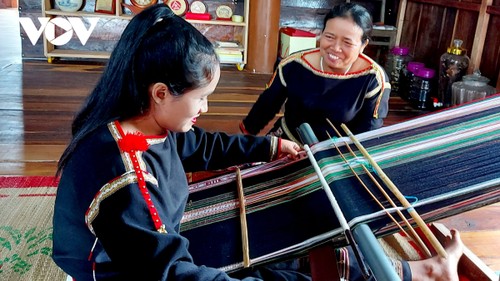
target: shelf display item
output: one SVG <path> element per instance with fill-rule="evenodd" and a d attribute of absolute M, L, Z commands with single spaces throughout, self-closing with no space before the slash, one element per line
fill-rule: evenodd
<path fill-rule="evenodd" d="M 114 14 L 116 13 L 116 1 L 114 0 L 96 0 L 95 8 L 95 12 L 97 13 Z"/>
<path fill-rule="evenodd" d="M 243 63 L 244 59 L 243 53 L 244 51 L 243 47 L 237 42 L 219 41 L 215 41 L 214 46 L 221 62 L 222 63 Z"/>
<path fill-rule="evenodd" d="M 217 7 L 216 11 L 217 19 L 220 20 L 231 20 L 231 18 L 233 14 L 233 10 L 229 6 L 225 5 L 221 5 Z"/>
<path fill-rule="evenodd" d="M 131 0 L 131 3 L 135 6 L 139 8 L 144 9 L 153 5 L 157 3 L 157 0 Z"/>
<path fill-rule="evenodd" d="M 193 13 L 198 14 L 202 14 L 207 12 L 207 8 L 205 4 L 201 1 L 193 1 L 190 6 L 190 12 Z"/>
<path fill-rule="evenodd" d="M 285 27 L 280 29 L 280 41 L 279 54 L 280 58 L 284 58 L 288 56 L 293 53 L 303 50 L 310 49 L 316 47 L 317 43 L 316 34 L 303 30 L 290 27 Z"/>
<path fill-rule="evenodd" d="M 243 16 L 239 15 L 233 15 L 231 18 L 232 21 L 238 23 L 242 23 L 244 20 Z"/>
<path fill-rule="evenodd" d="M 451 105 L 457 105 L 471 101 L 484 98 L 493 94 L 496 93 L 496 89 L 488 84 L 490 80 L 486 77 L 482 76 L 479 70 L 475 70 L 473 74 L 463 76 L 462 81 L 459 81 L 452 84 L 452 100 Z"/>
<path fill-rule="evenodd" d="M 462 48 L 463 41 L 459 39 L 454 39 L 452 46 L 447 49 L 447 52 L 442 55 L 440 59 L 439 81 L 438 90 L 438 100 L 442 103 L 444 107 L 449 107 L 451 104 L 451 100 L 452 90 L 451 88 L 453 83 L 461 80 L 464 75 L 465 75 L 469 65 L 469 58 L 466 54 L 466 50 Z"/>
<path fill-rule="evenodd" d="M 201 1 L 193 1 L 190 6 L 190 11 L 186 13 L 185 18 L 189 20 L 211 20 L 211 16 L 205 4 Z"/>
<path fill-rule="evenodd" d="M 66 12 L 74 12 L 78 11 L 81 7 L 83 3 L 83 0 L 55 0 L 56 5 L 58 6 L 61 11 Z"/>
<path fill-rule="evenodd" d="M 134 15 L 135 15 L 139 13 L 144 9 L 134 5 L 127 4 L 123 2 L 120 4 L 125 8 L 129 9 L 132 13 Z"/>
<path fill-rule="evenodd" d="M 182 16 L 181 17 L 185 15 L 189 8 L 189 4 L 188 4 L 187 0 L 163 0 L 164 3 L 169 6 L 172 11 L 178 16 Z"/>

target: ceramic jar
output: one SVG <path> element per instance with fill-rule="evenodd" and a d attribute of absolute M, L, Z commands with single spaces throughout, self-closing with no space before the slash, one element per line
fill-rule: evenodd
<path fill-rule="evenodd" d="M 456 82 L 452 84 L 452 105 L 457 105 L 471 101 L 484 98 L 495 93 L 496 93 L 496 89 L 488 84 L 489 80 L 487 77 L 482 76 L 478 69 L 472 74 L 463 76 L 462 81 Z"/>

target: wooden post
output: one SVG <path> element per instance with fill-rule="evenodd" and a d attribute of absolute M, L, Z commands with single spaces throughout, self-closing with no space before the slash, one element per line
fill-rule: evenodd
<path fill-rule="evenodd" d="M 405 14 L 406 10 L 407 2 L 406 0 L 401 0 L 399 4 L 399 7 L 397 16 L 397 20 L 396 24 L 397 32 L 396 38 L 395 45 L 399 45 L 401 40 L 402 33 L 404 22 Z"/>
<path fill-rule="evenodd" d="M 384 23 L 385 25 L 385 16 L 386 4 L 386 0 L 382 0 L 380 12 L 380 22 Z"/>
<path fill-rule="evenodd" d="M 488 25 L 490 15 L 487 12 L 487 7 L 492 4 L 492 0 L 482 0 L 479 12 L 478 20 L 471 54 L 470 53 L 471 58 L 470 65 L 469 63 L 468 73 L 472 73 L 475 69 L 479 69 L 481 61 Z"/>
<path fill-rule="evenodd" d="M 248 60 L 246 69 L 257 73 L 272 73 L 278 54 L 279 28 L 280 13 L 281 1 L 277 0 L 252 0 L 250 3 L 249 38 L 248 47 Z"/>

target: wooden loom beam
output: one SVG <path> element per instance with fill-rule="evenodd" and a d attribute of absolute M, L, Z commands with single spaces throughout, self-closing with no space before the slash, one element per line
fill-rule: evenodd
<path fill-rule="evenodd" d="M 378 175 L 381 179 L 393 193 L 407 210 L 412 217 L 416 223 L 421 229 L 427 238 L 440 257 L 447 258 L 447 254 L 443 247 L 429 228 L 423 220 L 418 214 L 408 201 L 395 185 L 380 167 L 373 159 L 362 145 L 354 136 L 345 124 L 340 124 L 342 128 L 360 151 L 363 155 L 370 163 L 376 171 Z"/>

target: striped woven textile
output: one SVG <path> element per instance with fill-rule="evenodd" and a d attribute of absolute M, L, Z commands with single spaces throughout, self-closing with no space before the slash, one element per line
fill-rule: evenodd
<path fill-rule="evenodd" d="M 500 95 L 487 99 L 420 117 L 406 122 L 357 135 L 356 137 L 427 223 L 458 213 L 500 201 Z M 285 159 L 242 170 L 249 241 L 249 253 L 252 264 L 261 264 L 301 254 L 311 247 L 328 240 L 334 240 L 339 246 L 345 243 L 339 223 L 311 165 L 308 158 L 293 161 Z M 196 263 L 233 271 L 243 267 L 243 258 L 238 195 L 235 174 L 230 173 L 208 180 L 190 185 L 190 196 L 181 227 L 182 234 L 190 240 L 190 249 Z M 379 238 L 399 230 L 385 212 L 395 213 L 395 208 L 391 206 L 364 172 L 361 165 L 371 168 L 347 136 L 321 142 L 311 147 L 315 157 L 350 226 L 355 227 L 359 222 L 367 223 Z M 388 210 L 383 210 L 353 175 L 351 168 L 357 173 L 365 185 Z M 347 163 L 340 157 L 335 145 L 339 148 L 347 159 Z M 355 151 L 355 157 L 349 154 L 346 143 Z M 406 213 L 397 199 L 393 197 L 399 209 Z"/>

